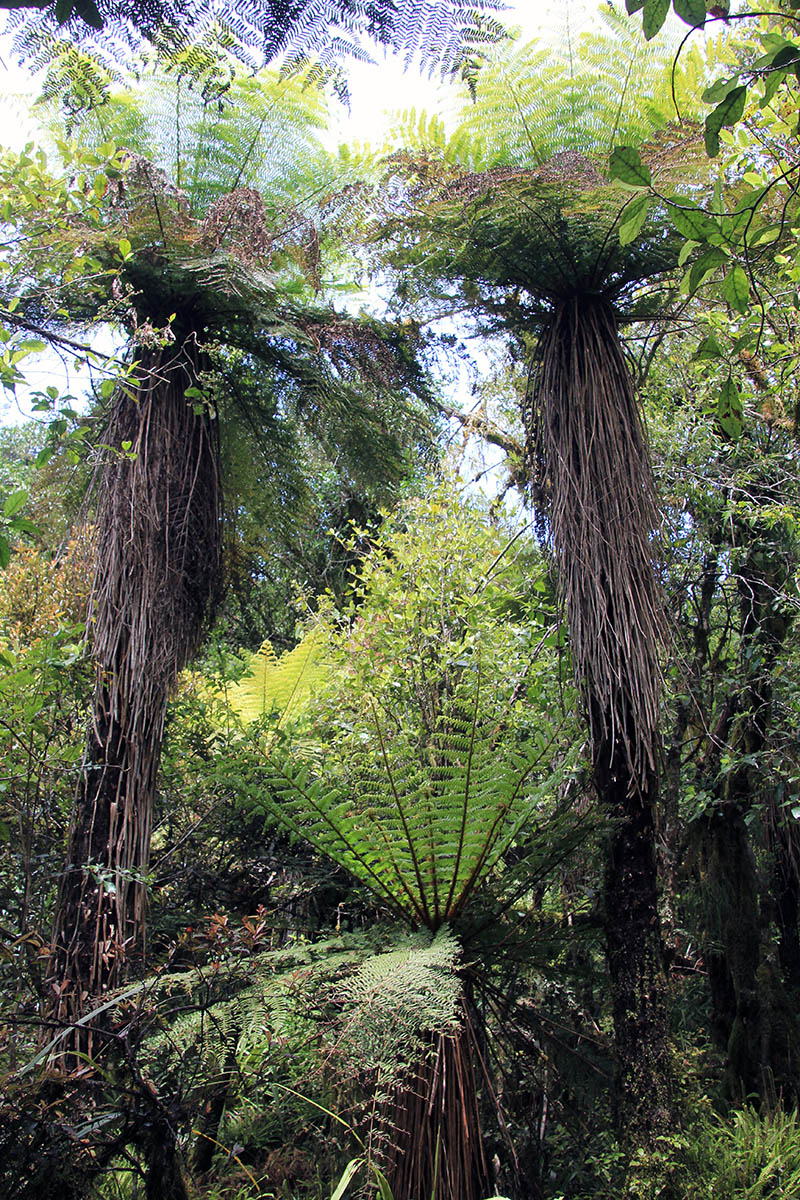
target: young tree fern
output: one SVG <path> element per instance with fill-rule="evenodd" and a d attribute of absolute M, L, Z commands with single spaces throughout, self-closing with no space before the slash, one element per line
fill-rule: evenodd
<path fill-rule="evenodd" d="M 348 870 L 410 928 L 442 933 L 459 919 L 476 890 L 484 885 L 523 826 L 546 840 L 563 779 L 569 768 L 571 723 L 562 715 L 547 608 L 539 612 L 533 597 L 539 593 L 522 582 L 518 558 L 531 559 L 521 532 L 492 532 L 446 483 L 389 519 L 357 575 L 354 602 L 345 614 L 323 601 L 320 616 L 327 679 L 283 736 L 267 733 L 265 766 L 254 766 L 241 800 Z M 429 1053 L 408 1064 L 408 1073 L 379 1108 L 373 1145 L 382 1147 L 396 1200 L 422 1196 L 478 1198 L 488 1187 L 481 1143 L 470 1025 L 463 997 L 459 1002 L 462 1025 L 456 1036 L 443 1036 L 440 1026 L 427 1029 Z"/>

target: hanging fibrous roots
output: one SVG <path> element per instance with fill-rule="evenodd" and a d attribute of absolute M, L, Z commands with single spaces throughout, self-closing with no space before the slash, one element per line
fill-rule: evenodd
<path fill-rule="evenodd" d="M 142 351 L 134 385 L 121 388 L 115 397 L 106 438 L 106 455 L 97 479 L 97 563 L 91 605 L 89 633 L 97 674 L 84 763 L 70 834 L 69 864 L 62 878 L 50 973 L 58 983 L 57 1020 L 70 1024 L 88 1001 L 120 983 L 131 960 L 142 950 L 152 807 L 168 698 L 178 674 L 194 650 L 213 611 L 220 579 L 220 510 L 216 421 L 184 393 L 197 386 L 207 363 L 192 336 L 181 345 Z"/>
<path fill-rule="evenodd" d="M 599 295 L 580 294 L 556 302 L 552 315 L 540 337 L 526 408 L 527 447 L 535 493 L 547 517 L 568 624 L 576 679 L 586 700 L 594 744 L 622 745 L 635 784 L 654 768 L 660 680 L 658 648 L 664 630 L 659 591 L 653 568 L 650 541 L 657 521 L 649 454 L 632 378 L 618 337 L 616 313 L 611 301 Z"/>

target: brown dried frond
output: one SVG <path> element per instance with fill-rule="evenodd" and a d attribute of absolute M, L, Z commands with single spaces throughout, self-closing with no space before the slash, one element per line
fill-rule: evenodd
<path fill-rule="evenodd" d="M 623 742 L 632 769 L 639 778 L 654 765 L 660 679 L 658 651 L 663 629 L 660 593 L 652 565 L 650 539 L 657 522 L 649 453 L 631 376 L 618 338 L 614 307 L 600 296 L 582 295 L 560 303 L 539 339 L 537 367 L 525 411 L 528 457 L 539 495 L 545 502 L 570 634 L 576 680 L 586 696 L 595 743 L 606 737 Z"/>
<path fill-rule="evenodd" d="M 223 196 L 211 206 L 202 224 L 202 242 L 213 251 L 224 248 L 242 262 L 249 265 L 259 261 L 269 261 L 274 239 L 273 233 L 268 226 L 266 205 L 260 193 L 251 188 L 241 187 Z"/>
<path fill-rule="evenodd" d="M 123 172 L 109 180 L 106 202 L 111 210 L 124 210 L 129 220 L 151 224 L 160 234 L 161 241 L 186 233 L 193 225 L 190 215 L 188 198 L 182 190 L 172 183 L 166 173 L 146 158 L 132 151 L 127 151 Z"/>
<path fill-rule="evenodd" d="M 298 321 L 303 330 L 311 339 L 317 349 L 324 353 L 335 368 L 341 371 L 357 366 L 364 377 L 382 386 L 397 385 L 399 370 L 398 358 L 395 347 L 370 324 L 340 316 L 324 321 Z"/>

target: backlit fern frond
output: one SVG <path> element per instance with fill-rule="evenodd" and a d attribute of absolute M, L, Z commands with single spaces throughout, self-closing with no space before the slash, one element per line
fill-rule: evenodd
<path fill-rule="evenodd" d="M 536 44 L 502 43 L 493 51 L 481 71 L 477 88 L 477 103 L 465 105 L 461 112 L 461 126 L 482 148 L 489 147 L 483 160 L 464 163 L 482 168 L 499 165 L 532 166 L 544 163 L 556 153 L 573 151 L 603 157 L 619 142 L 641 143 L 679 116 L 687 116 L 689 88 L 696 82 L 697 60 L 691 56 L 677 68 L 673 65 L 674 47 L 661 41 L 657 47 L 646 41 L 640 27 L 607 8 L 600 13 L 606 29 L 595 33 L 585 33 L 576 39 L 566 35 L 559 46 L 543 48 Z M 676 113 L 675 99 L 681 107 Z"/>
<path fill-rule="evenodd" d="M 322 643 L 318 631 L 311 629 L 295 648 L 277 657 L 269 640 L 264 642 L 258 652 L 251 657 L 246 674 L 236 683 L 225 688 L 225 700 L 246 725 L 273 712 L 279 715 L 280 723 L 290 718 L 303 708 L 316 687 L 325 679 L 327 672 L 322 657 Z"/>
<path fill-rule="evenodd" d="M 500 6 L 490 0 L 341 0 L 227 0 L 215 5 L 190 4 L 182 0 L 134 0 L 123 6 L 116 0 L 96 0 L 101 28 L 91 28 L 81 17 L 78 4 L 62 27 L 57 4 L 35 5 L 35 16 L 24 11 L 13 14 L 16 53 L 27 58 L 41 51 L 42 39 L 64 33 L 71 39 L 91 46 L 107 61 L 118 61 L 147 42 L 156 47 L 164 59 L 179 58 L 192 43 L 218 29 L 227 35 L 238 57 L 255 68 L 281 56 L 290 63 L 317 57 L 324 66 L 339 63 L 345 58 L 366 59 L 375 42 L 429 68 L 438 66 L 444 71 L 457 71 L 482 44 L 497 40 L 505 31 L 490 14 Z"/>

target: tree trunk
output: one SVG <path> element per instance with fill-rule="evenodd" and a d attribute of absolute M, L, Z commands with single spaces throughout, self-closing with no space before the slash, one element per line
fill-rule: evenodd
<path fill-rule="evenodd" d="M 107 456 L 98 480 L 97 561 L 89 626 L 97 674 L 82 775 L 78 786 L 70 834 L 68 860 L 59 889 L 50 962 L 51 1020 L 71 1025 L 105 992 L 118 986 L 144 947 L 146 886 L 153 802 L 168 698 L 178 674 L 197 645 L 214 603 L 220 576 L 220 524 L 216 427 L 205 408 L 196 412 L 185 388 L 197 385 L 206 363 L 192 336 L 179 345 L 142 353 L 135 388 L 120 388 L 110 419 Z M 91 1054 L 94 1040 L 90 1029 L 81 1029 L 65 1042 L 74 1049 Z"/>
<path fill-rule="evenodd" d="M 791 966 L 792 918 L 791 873 L 781 895 L 769 895 L 759 878 L 746 817 L 760 808 L 762 819 L 776 821 L 778 838 L 783 814 L 772 812 L 771 785 L 766 788 L 760 759 L 766 746 L 772 720 L 773 671 L 794 619 L 794 607 L 780 603 L 791 583 L 791 557 L 769 531 L 744 527 L 749 544 L 739 572 L 741 688 L 730 697 L 725 718 L 717 730 L 717 746 L 705 769 L 714 779 L 715 803 L 704 828 L 705 906 L 709 935 L 709 979 L 714 1037 L 727 1058 L 726 1089 L 730 1098 L 738 1103 L 757 1093 L 769 1105 L 781 1094 L 786 1100 L 800 1096 L 800 1033 L 795 1010 L 783 984 L 769 926 L 773 917 L 781 918 L 785 932 L 783 954 Z M 720 754 L 725 747 L 733 766 L 721 772 Z"/>
<path fill-rule="evenodd" d="M 603 737 L 595 742 L 594 782 L 599 801 L 612 824 L 605 867 L 605 937 L 615 1035 L 616 1072 L 614 1102 L 617 1130 L 624 1145 L 648 1145 L 668 1130 L 672 1114 L 672 1079 L 667 1034 L 667 980 L 659 914 L 656 855 L 657 774 L 649 769 L 642 783 L 633 773 L 622 740 Z"/>
<path fill-rule="evenodd" d="M 385 1148 L 382 1153 L 394 1200 L 455 1200 L 484 1200 L 491 1190 L 484 1152 L 471 1040 L 471 1028 L 468 1024 L 455 1035 L 435 1035 L 431 1056 L 418 1067 L 411 1077 L 396 1087 L 382 1115 L 381 1132 Z"/>
<path fill-rule="evenodd" d="M 591 735 L 595 786 L 601 806 L 613 824 L 606 868 L 606 940 L 618 1069 L 615 1093 L 618 1132 L 626 1146 L 649 1145 L 670 1121 L 671 1080 L 667 1050 L 666 982 L 658 909 L 655 833 L 660 686 L 658 651 L 663 629 L 661 594 L 652 565 L 650 538 L 657 522 L 650 458 L 631 374 L 618 337 L 617 315 L 610 300 L 590 291 L 559 300 L 538 344 L 536 368 L 525 411 L 528 459 L 548 516 L 569 631 L 576 681 L 585 700 Z"/>

